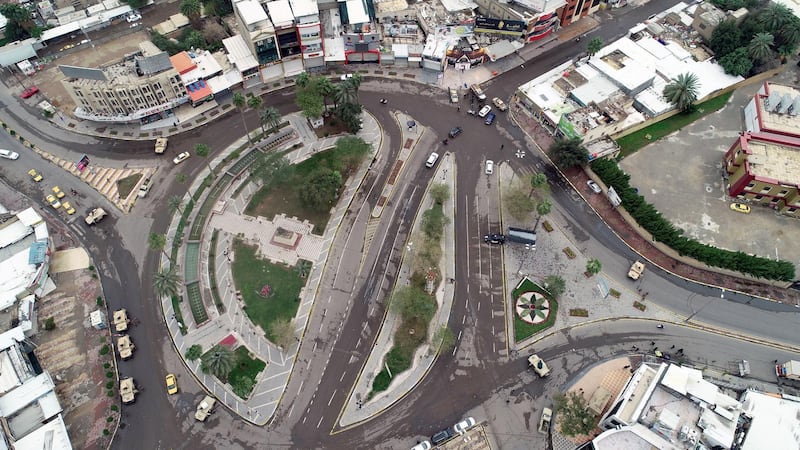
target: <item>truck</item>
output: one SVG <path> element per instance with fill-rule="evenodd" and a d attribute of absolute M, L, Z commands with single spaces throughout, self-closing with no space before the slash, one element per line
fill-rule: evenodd
<path fill-rule="evenodd" d="M 113 323 L 116 332 L 125 332 L 128 328 L 129 320 L 127 316 L 127 312 L 126 309 L 121 309 L 113 312 Z"/>
<path fill-rule="evenodd" d="M 213 397 L 206 395 L 200 403 L 198 404 L 195 415 L 195 419 L 202 422 L 206 420 L 206 419 L 213 411 L 216 401 Z"/>
<path fill-rule="evenodd" d="M 156 154 L 162 154 L 166 151 L 168 143 L 168 138 L 162 137 L 156 139 L 154 148 Z"/>
<path fill-rule="evenodd" d="M 779 378 L 784 378 L 796 381 L 800 381 L 800 361 L 790 360 L 782 364 L 777 364 L 775 368 L 776 374 Z"/>
<path fill-rule="evenodd" d="M 132 377 L 128 377 L 120 380 L 120 391 L 121 399 L 123 404 L 129 404 L 135 402 L 135 396 L 138 391 L 136 388 L 134 381 Z"/>
<path fill-rule="evenodd" d="M 98 207 L 91 210 L 85 219 L 86 225 L 92 225 L 97 223 L 103 219 L 107 214 L 103 208 Z"/>
<path fill-rule="evenodd" d="M 538 432 L 544 434 L 548 434 L 552 417 L 552 410 L 545 407 L 542 412 L 538 428 Z"/>
<path fill-rule="evenodd" d="M 478 84 L 474 84 L 470 86 L 470 88 L 476 97 L 481 101 L 486 100 L 486 96 L 479 85 Z"/>
<path fill-rule="evenodd" d="M 143 198 L 146 197 L 151 185 L 151 180 L 150 178 L 146 178 L 142 183 L 139 188 L 138 194 L 137 194 L 139 198 Z"/>
<path fill-rule="evenodd" d="M 550 375 L 550 370 L 544 360 L 540 358 L 537 354 L 533 354 L 528 357 L 528 363 L 531 368 L 535 371 L 540 378 L 544 378 Z"/>
<path fill-rule="evenodd" d="M 645 265 L 640 261 L 636 260 L 631 266 L 628 273 L 628 277 L 634 280 L 638 280 L 643 274 L 645 269 Z"/>
<path fill-rule="evenodd" d="M 128 359 L 132 357 L 135 346 L 132 341 L 128 335 L 123 335 L 117 339 L 117 348 L 121 359 L 124 360 Z"/>
<path fill-rule="evenodd" d="M 456 88 L 450 87 L 449 90 L 450 99 L 451 103 L 457 103 L 459 102 L 458 91 Z"/>

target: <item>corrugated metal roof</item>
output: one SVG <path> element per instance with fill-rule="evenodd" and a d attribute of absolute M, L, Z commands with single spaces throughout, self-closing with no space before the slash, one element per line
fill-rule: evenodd
<path fill-rule="evenodd" d="M 142 74 L 147 75 L 159 73 L 172 67 L 172 63 L 169 56 L 166 52 L 162 52 L 155 55 L 144 57 L 137 57 L 135 60 L 137 67 L 141 72 Z"/>

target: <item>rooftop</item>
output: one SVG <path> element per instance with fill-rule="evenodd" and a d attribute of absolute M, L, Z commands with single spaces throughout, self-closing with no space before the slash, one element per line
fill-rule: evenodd
<path fill-rule="evenodd" d="M 241 35 L 237 35 L 227 38 L 222 41 L 228 55 L 230 61 L 241 73 L 251 69 L 258 67 L 258 63 Z"/>
<path fill-rule="evenodd" d="M 244 0 L 234 4 L 239 11 L 239 15 L 249 29 L 251 25 L 255 25 L 261 22 L 270 20 L 266 12 L 259 2 L 254 0 Z"/>
<path fill-rule="evenodd" d="M 775 84 L 765 83 L 764 88 L 764 94 L 758 94 L 760 106 L 758 112 L 762 129 L 800 137 L 800 91 L 796 87 Z"/>
<path fill-rule="evenodd" d="M 289 3 L 289 0 L 276 0 L 265 3 L 270 19 L 275 27 L 288 27 L 293 25 L 295 18 Z"/>
<path fill-rule="evenodd" d="M 782 397 L 776 394 L 770 394 L 753 391 L 747 391 L 742 397 L 744 413 L 752 417 L 749 429 L 741 446 L 741 450 L 757 450 L 762 448 L 796 450 L 800 439 L 800 402 L 798 398 Z"/>
<path fill-rule="evenodd" d="M 748 155 L 747 159 L 750 171 L 756 176 L 768 178 L 786 184 L 800 185 L 800 139 L 765 134 L 745 133 L 742 137 L 742 147 Z"/>
<path fill-rule="evenodd" d="M 293 13 L 295 17 L 299 18 L 307 16 L 314 16 L 319 14 L 319 11 L 317 3 L 315 0 L 289 0 L 291 7 Z"/>

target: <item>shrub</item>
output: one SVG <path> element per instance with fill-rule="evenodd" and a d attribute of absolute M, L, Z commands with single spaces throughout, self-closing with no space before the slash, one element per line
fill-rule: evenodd
<path fill-rule="evenodd" d="M 588 317 L 589 315 L 588 310 L 587 310 L 583 308 L 575 308 L 569 310 L 569 314 L 570 316 L 579 317 Z"/>
<path fill-rule="evenodd" d="M 105 374 L 107 378 L 113 378 L 114 376 L 114 372 L 110 371 L 107 371 L 106 374 Z"/>
<path fill-rule="evenodd" d="M 110 398 L 115 396 L 114 390 L 112 389 L 108 390 L 107 389 L 106 396 Z"/>
<path fill-rule="evenodd" d="M 110 368 L 110 363 L 106 362 L 107 363 L 103 363 L 103 368 L 106 369 Z"/>
<path fill-rule="evenodd" d="M 645 311 L 646 309 L 646 305 L 638 301 L 634 301 L 634 302 L 633 306 L 641 311 Z"/>
<path fill-rule="evenodd" d="M 45 320 L 45 326 L 44 324 L 45 330 L 49 331 L 55 329 L 56 327 L 55 321 L 53 317 L 50 317 Z"/>
<path fill-rule="evenodd" d="M 102 433 L 103 433 L 104 436 L 106 436 L 110 435 L 110 431 L 107 429 L 103 429 Z"/>
<path fill-rule="evenodd" d="M 112 416 L 108 416 L 106 420 L 107 420 L 107 423 L 110 423 L 114 421 L 114 417 Z"/>
<path fill-rule="evenodd" d="M 105 386 L 106 386 L 106 389 L 112 389 L 114 387 L 115 383 L 114 381 L 108 381 Z"/>
<path fill-rule="evenodd" d="M 575 259 L 577 255 L 575 253 L 571 248 L 567 247 L 568 248 L 564 248 L 563 251 L 568 258 L 571 259 Z"/>
<path fill-rule="evenodd" d="M 119 409 L 117 405 L 111 405 L 110 408 L 111 411 L 115 411 L 115 413 Z"/>
<path fill-rule="evenodd" d="M 109 346 L 106 344 L 104 344 L 99 351 L 99 354 L 102 356 L 108 354 L 110 350 Z"/>
<path fill-rule="evenodd" d="M 104 304 L 104 302 L 101 296 L 99 296 L 96 298 L 96 302 L 97 306 L 103 306 Z"/>

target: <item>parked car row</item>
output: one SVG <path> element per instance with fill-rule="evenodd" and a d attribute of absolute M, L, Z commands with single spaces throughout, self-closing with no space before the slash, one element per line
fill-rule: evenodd
<path fill-rule="evenodd" d="M 410 450 L 430 450 L 433 445 L 438 445 L 447 441 L 456 436 L 465 434 L 470 429 L 474 427 L 477 423 L 475 419 L 471 417 L 467 417 L 452 426 L 442 430 L 436 433 L 432 436 L 430 441 L 426 440 L 418 443 Z"/>

